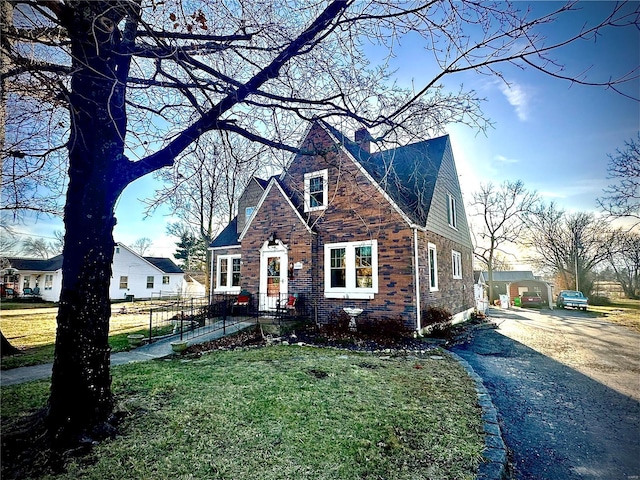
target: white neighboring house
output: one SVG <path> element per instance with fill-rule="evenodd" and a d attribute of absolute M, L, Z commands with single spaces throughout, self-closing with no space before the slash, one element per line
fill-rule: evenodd
<path fill-rule="evenodd" d="M 121 243 L 116 243 L 112 268 L 112 278 L 109 291 L 111 300 L 124 299 L 131 295 L 135 298 L 145 298 L 182 295 L 186 288 L 183 271 L 169 258 L 159 257 L 142 257 Z"/>
<path fill-rule="evenodd" d="M 126 299 L 129 295 L 136 299 L 145 298 L 175 296 L 204 296 L 205 287 L 190 278 L 186 280 L 184 272 L 170 259 L 162 257 L 142 257 L 120 242 L 115 246 L 109 295 L 112 300 Z M 7 289 L 12 289 L 16 296 L 39 295 L 43 300 L 57 302 L 60 296 L 62 281 L 62 254 L 50 259 L 3 258 L 1 276 L 3 296 Z"/>
<path fill-rule="evenodd" d="M 0 281 L 2 285 L 2 296 L 24 296 L 29 292 L 34 295 L 40 296 L 43 300 L 57 302 L 60 296 L 62 279 L 62 254 L 49 259 L 37 259 L 8 257 L 2 258 Z"/>

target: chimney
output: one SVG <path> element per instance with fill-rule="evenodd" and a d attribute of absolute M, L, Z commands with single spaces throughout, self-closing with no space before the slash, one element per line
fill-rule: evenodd
<path fill-rule="evenodd" d="M 366 128 L 363 127 L 355 131 L 354 141 L 360 146 L 360 148 L 364 150 L 368 153 L 370 153 L 370 148 L 371 136 Z"/>

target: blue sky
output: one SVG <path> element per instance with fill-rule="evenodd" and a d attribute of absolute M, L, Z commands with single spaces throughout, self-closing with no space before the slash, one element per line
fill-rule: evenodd
<path fill-rule="evenodd" d="M 454 91 L 462 84 L 477 91 L 479 96 L 488 99 L 483 104 L 483 112 L 496 126 L 485 134 L 463 125 L 449 125 L 446 130 L 450 135 L 461 183 L 467 201 L 479 182 L 499 182 L 521 179 L 529 189 L 536 190 L 548 201 L 554 200 L 564 209 L 584 211 L 596 210 L 596 199 L 610 182 L 607 178 L 608 155 L 623 147 L 625 141 L 635 138 L 640 127 L 640 104 L 604 88 L 582 86 L 549 77 L 530 69 L 523 71 L 510 66 L 502 70 L 511 84 L 510 88 L 495 78 L 469 73 L 449 77 L 444 84 Z M 578 42 L 553 56 L 567 67 L 566 73 L 578 73 L 588 69 L 588 77 L 593 80 L 601 80 L 623 74 L 640 64 L 640 32 L 636 29 L 618 29 L 598 38 L 596 42 Z M 166 209 L 158 210 L 151 218 L 143 219 L 144 206 L 137 199 L 150 196 L 155 184 L 151 176 L 137 181 L 126 189 L 118 203 L 116 217 L 115 240 L 128 244 L 145 235 L 154 241 L 150 254 L 169 256 L 175 251 L 175 239 L 166 237 L 165 228 L 167 223 L 174 220 Z M 410 85 L 428 77 L 429 63 L 420 61 L 421 52 L 418 45 L 403 43 L 393 64 L 400 84 Z M 612 2 L 586 2 L 580 2 L 581 12 L 571 18 L 574 26 L 590 21 L 612 6 Z M 41 220 L 36 225 L 20 226 L 15 230 L 50 237 L 53 231 L 62 229 L 62 221 Z M 568 27 L 565 23 L 557 23 L 547 27 L 547 34 L 551 39 Z M 622 88 L 631 95 L 640 98 L 640 82 L 636 80 Z M 556 2 L 540 2 L 534 5 L 537 10 L 560 5 Z"/>

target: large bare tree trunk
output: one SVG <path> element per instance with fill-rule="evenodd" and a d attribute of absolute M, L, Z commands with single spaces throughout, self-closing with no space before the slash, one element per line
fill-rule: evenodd
<path fill-rule="evenodd" d="M 72 77 L 70 103 L 72 130 L 69 143 L 69 183 L 64 214 L 65 236 L 63 255 L 63 281 L 57 320 L 58 324 L 51 392 L 48 406 L 47 425 L 58 446 L 73 444 L 82 439 L 101 437 L 113 431 L 108 422 L 113 408 L 110 372 L 110 349 L 108 342 L 110 311 L 109 289 L 114 248 L 113 230 L 115 223 L 114 209 L 117 198 L 127 184 L 127 161 L 123 155 L 126 123 L 124 101 L 125 85 L 118 81 L 117 62 L 112 48 L 119 39 L 113 35 L 113 22 L 117 22 L 117 12 L 112 11 L 116 18 L 107 18 L 108 9 L 96 2 L 89 7 L 75 9 L 70 24 L 74 64 L 78 68 Z"/>

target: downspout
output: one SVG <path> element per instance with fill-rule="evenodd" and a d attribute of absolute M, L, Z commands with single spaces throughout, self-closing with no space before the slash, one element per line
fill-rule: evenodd
<path fill-rule="evenodd" d="M 210 273 L 209 278 L 210 278 L 209 283 L 209 304 L 211 305 L 213 302 L 213 294 L 214 286 L 216 282 L 214 278 L 214 263 L 215 257 L 213 249 L 208 249 L 211 253 Z"/>
<path fill-rule="evenodd" d="M 416 297 L 416 329 L 417 335 L 421 335 L 421 308 L 420 285 L 419 265 L 418 234 L 418 228 L 413 228 L 414 258 L 415 291 Z"/>

